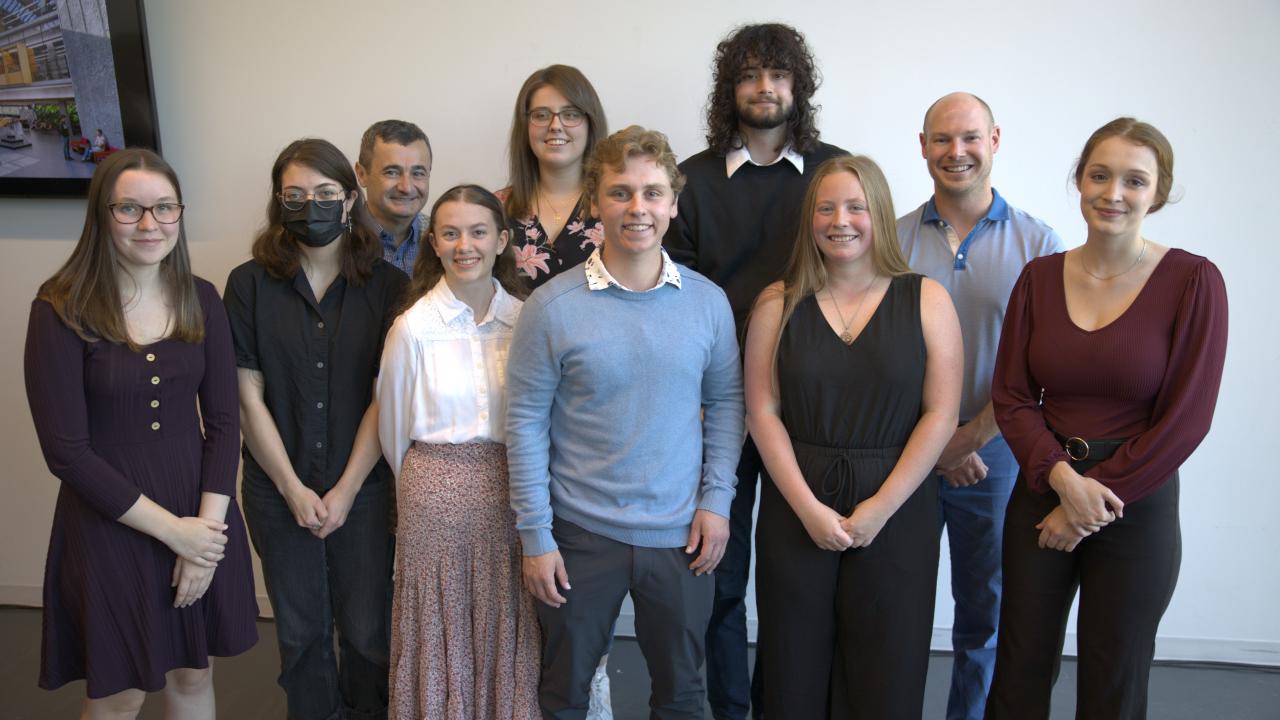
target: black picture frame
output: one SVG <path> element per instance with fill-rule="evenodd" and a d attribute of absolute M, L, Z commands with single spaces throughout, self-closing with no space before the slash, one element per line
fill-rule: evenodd
<path fill-rule="evenodd" d="M 147 38 L 143 0 L 105 0 L 124 138 L 123 147 L 139 146 L 161 151 Z M 0 177 L 0 197 L 86 197 L 90 178 L 50 177 L 6 177 Z"/>

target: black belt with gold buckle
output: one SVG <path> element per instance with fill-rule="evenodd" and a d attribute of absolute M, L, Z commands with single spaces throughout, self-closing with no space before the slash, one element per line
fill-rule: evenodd
<path fill-rule="evenodd" d="M 1089 461 L 1093 463 L 1100 462 L 1111 457 L 1127 440 L 1123 439 L 1117 440 L 1087 440 L 1077 436 L 1067 436 L 1054 432 L 1055 437 L 1060 443 L 1072 461 L 1077 462 Z"/>

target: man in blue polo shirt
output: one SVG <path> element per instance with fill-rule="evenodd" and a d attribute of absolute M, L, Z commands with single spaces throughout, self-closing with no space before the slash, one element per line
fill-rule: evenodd
<path fill-rule="evenodd" d="M 912 269 L 942 283 L 950 293 L 961 322 L 965 353 L 965 375 L 959 427 L 938 461 L 940 522 L 948 529 L 955 614 L 953 626 L 954 663 L 947 719 L 982 718 L 994 665 L 1001 585 L 1001 543 L 1005 507 L 1019 469 L 993 418 L 990 391 L 994 360 L 1009 294 L 1025 264 L 1035 257 L 1064 250 L 1060 237 L 1043 222 L 1010 206 L 992 186 L 989 174 L 1001 137 L 988 104 L 969 93 L 954 93 L 937 100 L 926 113 L 920 140 L 924 158 L 935 185 L 932 199 L 897 221 L 899 238 Z"/>
<path fill-rule="evenodd" d="M 382 243 L 384 259 L 411 276 L 420 246 L 424 220 L 421 214 L 428 197 L 429 179 L 433 158 L 429 140 L 417 124 L 399 120 L 383 120 L 371 125 L 363 135 L 355 169 L 358 182 L 365 189 L 369 214 Z"/>

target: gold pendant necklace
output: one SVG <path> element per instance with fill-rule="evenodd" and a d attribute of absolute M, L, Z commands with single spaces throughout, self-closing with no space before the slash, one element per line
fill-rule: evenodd
<path fill-rule="evenodd" d="M 846 345 L 851 346 L 855 338 L 850 331 L 850 325 L 857 318 L 870 290 L 877 279 L 877 275 L 873 275 L 870 281 L 862 292 L 861 297 L 850 319 L 846 321 L 839 305 L 829 285 L 827 286 L 828 293 L 832 303 L 835 308 L 843 327 L 842 331 L 839 336 Z"/>
<path fill-rule="evenodd" d="M 562 214 L 543 192 L 539 189 L 540 204 L 544 203 L 551 209 L 554 220 L 555 223 L 560 224 L 562 221 Z"/>

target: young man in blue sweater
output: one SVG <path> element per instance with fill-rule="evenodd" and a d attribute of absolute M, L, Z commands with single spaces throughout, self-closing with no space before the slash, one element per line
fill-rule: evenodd
<path fill-rule="evenodd" d="M 661 247 L 683 180 L 664 135 L 632 125 L 600 142 L 588 164 L 584 188 L 605 228 L 605 240 L 580 269 L 563 273 L 539 288 L 525 304 L 512 341 L 508 365 L 508 448 L 511 500 L 523 546 L 525 585 L 534 596 L 544 631 L 540 703 L 545 717 L 582 719 L 588 710 L 588 685 L 626 593 L 630 592 L 636 611 L 636 632 L 652 678 L 651 706 L 657 718 L 702 717 L 704 635 L 712 606 L 715 568 L 724 553 L 744 425 L 741 375 L 733 314 L 723 291 L 703 276 L 673 263 Z"/>

